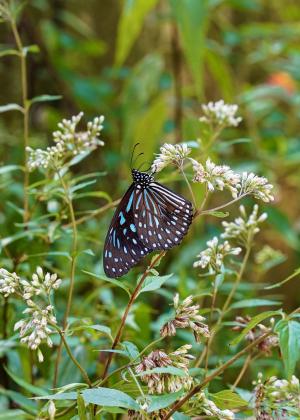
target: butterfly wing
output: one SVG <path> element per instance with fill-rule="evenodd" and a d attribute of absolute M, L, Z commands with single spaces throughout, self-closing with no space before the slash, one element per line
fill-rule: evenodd
<path fill-rule="evenodd" d="M 179 244 L 187 233 L 193 217 L 193 207 L 190 201 L 180 195 L 175 193 L 166 187 L 156 182 L 152 182 L 149 186 L 142 191 L 142 204 L 140 214 L 138 218 L 137 229 L 140 240 L 148 247 L 154 250 L 167 250 Z"/>
<path fill-rule="evenodd" d="M 147 254 L 153 250 L 149 247 L 144 245 L 139 237 L 137 229 L 137 217 L 134 216 L 139 214 L 139 207 L 141 204 L 141 199 L 139 199 L 141 192 L 133 183 L 125 194 L 116 210 L 109 228 L 106 238 L 104 247 L 103 264 L 105 273 L 108 277 L 113 278 L 123 276 Z"/>

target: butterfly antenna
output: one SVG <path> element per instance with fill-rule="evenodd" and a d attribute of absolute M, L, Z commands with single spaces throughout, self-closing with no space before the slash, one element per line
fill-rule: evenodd
<path fill-rule="evenodd" d="M 133 163 L 133 159 L 136 147 L 140 144 L 139 142 L 135 144 L 132 151 L 130 163 L 130 167 L 132 170 L 132 166 L 134 162 Z"/>
<path fill-rule="evenodd" d="M 138 170 L 140 170 L 142 167 L 144 165 L 148 163 L 148 164 L 151 162 L 147 161 L 145 162 L 144 162 L 139 166 Z M 150 167 L 144 171 L 142 172 L 148 172 L 151 168 L 152 164 L 150 164 Z"/>
<path fill-rule="evenodd" d="M 135 158 L 133 162 L 133 166 L 139 157 L 140 156 L 144 155 L 145 154 L 142 152 L 138 154 Z"/>

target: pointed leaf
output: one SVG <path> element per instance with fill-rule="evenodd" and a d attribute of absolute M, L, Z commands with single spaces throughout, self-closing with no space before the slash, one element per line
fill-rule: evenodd
<path fill-rule="evenodd" d="M 300 323 L 296 321 L 292 320 L 280 320 L 276 326 L 276 330 L 279 334 L 279 342 L 284 364 L 287 377 L 290 379 L 294 373 L 297 361 L 300 359 Z"/>
<path fill-rule="evenodd" d="M 150 402 L 149 406 L 147 410 L 148 413 L 162 409 L 168 407 L 181 397 L 184 392 L 183 388 L 182 390 L 169 394 L 164 394 L 157 396 L 150 396 Z"/>
<path fill-rule="evenodd" d="M 168 274 L 170 275 L 160 276 L 155 276 L 147 277 L 140 291 L 140 293 L 157 290 L 158 289 L 174 274 Z"/>
<path fill-rule="evenodd" d="M 94 404 L 104 406 L 109 406 L 125 408 L 130 409 L 139 410 L 139 406 L 133 398 L 123 392 L 114 389 L 99 387 L 100 388 L 87 389 L 81 392 L 86 403 Z"/>
<path fill-rule="evenodd" d="M 280 315 L 283 313 L 279 310 L 277 311 L 269 311 L 261 313 L 252 318 L 250 322 L 248 324 L 243 330 L 235 339 L 231 341 L 230 345 L 235 345 L 239 343 L 246 335 L 249 331 L 262 321 L 265 319 L 278 315 Z"/>
<path fill-rule="evenodd" d="M 8 104 L 0 106 L 0 113 L 2 113 L 10 111 L 15 110 L 19 111 L 23 113 L 24 111 L 23 107 L 15 103 L 12 103 Z"/>
<path fill-rule="evenodd" d="M 230 390 L 224 390 L 214 394 L 210 394 L 210 397 L 212 397 L 212 399 L 220 409 L 232 409 L 241 407 L 249 405 L 248 404 L 248 402 L 243 399 L 236 393 Z"/>

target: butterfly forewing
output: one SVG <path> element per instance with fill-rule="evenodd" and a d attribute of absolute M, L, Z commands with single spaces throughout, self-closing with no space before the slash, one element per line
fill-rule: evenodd
<path fill-rule="evenodd" d="M 105 240 L 103 262 L 105 274 L 109 277 L 113 278 L 122 276 L 128 272 L 135 264 L 147 254 L 153 250 L 146 246 L 145 246 L 139 237 L 137 232 L 136 221 L 134 217 L 134 210 L 138 201 L 139 190 L 135 189 L 134 184 L 132 184 L 124 196 L 116 210 L 111 223 Z"/>

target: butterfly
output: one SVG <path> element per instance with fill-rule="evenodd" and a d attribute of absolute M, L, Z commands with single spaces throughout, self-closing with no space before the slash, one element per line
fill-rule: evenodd
<path fill-rule="evenodd" d="M 107 276 L 111 278 L 121 277 L 125 274 L 144 257 L 153 251 L 167 250 L 179 244 L 187 233 L 193 218 L 193 207 L 190 201 L 154 180 L 153 173 L 143 172 L 136 169 L 132 169 L 133 182 L 123 197 L 114 214 L 105 240 L 103 261 L 104 271 Z"/>

